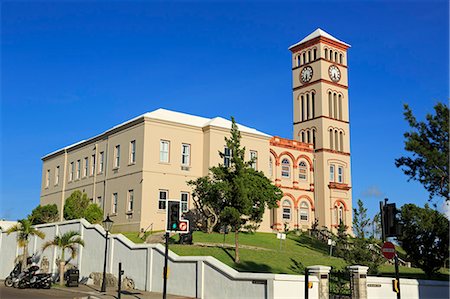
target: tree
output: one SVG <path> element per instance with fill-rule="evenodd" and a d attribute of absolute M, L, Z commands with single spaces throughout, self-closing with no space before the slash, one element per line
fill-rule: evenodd
<path fill-rule="evenodd" d="M 347 259 L 349 246 L 347 230 L 348 228 L 344 223 L 343 221 L 340 221 L 337 231 L 335 252 L 336 256 L 346 259 Z"/>
<path fill-rule="evenodd" d="M 42 251 L 43 251 L 49 247 L 56 246 L 61 250 L 61 258 L 59 261 L 59 277 L 60 281 L 59 282 L 62 287 L 64 280 L 65 263 L 66 265 L 65 256 L 65 251 L 68 250 L 71 254 L 71 258 L 75 258 L 77 254 L 77 246 L 84 246 L 84 242 L 81 238 L 79 233 L 75 231 L 69 231 L 60 236 L 55 236 L 54 239 L 43 244 Z"/>
<path fill-rule="evenodd" d="M 77 190 L 75 190 L 66 200 L 64 206 L 64 219 L 69 220 L 75 219 L 79 219 L 84 217 L 84 213 L 90 203 L 90 201 L 88 198 L 86 193 L 82 193 L 81 191 Z"/>
<path fill-rule="evenodd" d="M 245 148 L 240 145 L 241 135 L 232 116 L 231 138 L 225 138 L 228 153 L 219 152 L 220 158 L 230 158 L 228 165 L 220 164 L 218 166 L 210 168 L 210 175 L 187 183 L 194 188 L 193 193 L 203 205 L 218 213 L 221 224 L 231 226 L 235 234 L 235 262 L 240 263 L 239 252 L 239 230 L 248 222 L 261 222 L 263 214 L 266 208 L 273 208 L 277 206 L 277 202 L 282 198 L 282 192 L 278 187 L 274 186 L 268 178 L 262 172 L 254 170 L 251 166 L 255 161 L 245 161 Z"/>
<path fill-rule="evenodd" d="M 22 269 L 25 269 L 27 264 L 28 250 L 29 236 L 37 236 L 42 239 L 45 238 L 45 233 L 33 227 L 31 222 L 27 219 L 22 219 L 16 224 L 11 227 L 6 231 L 8 235 L 14 232 L 17 233 L 17 242 L 19 246 L 23 248 L 22 263 Z"/>
<path fill-rule="evenodd" d="M 405 139 L 405 150 L 411 153 L 413 156 L 403 157 L 395 160 L 395 165 L 402 168 L 402 170 L 409 178 L 420 182 L 430 194 L 430 199 L 436 196 L 443 197 L 446 201 L 450 201 L 449 194 L 449 110 L 448 106 L 442 103 L 439 103 L 434 107 L 436 115 L 426 114 L 426 122 L 418 122 L 407 104 L 403 105 L 405 110 L 404 115 L 412 130 L 404 134 Z"/>
<path fill-rule="evenodd" d="M 379 212 L 375 214 L 372 221 L 372 233 L 371 238 L 374 239 L 381 239 L 381 216 L 380 212 Z"/>
<path fill-rule="evenodd" d="M 438 271 L 445 263 L 448 259 L 449 255 L 449 220 L 441 213 L 431 208 L 426 204 L 424 208 L 420 208 L 413 204 L 405 204 L 401 209 L 401 223 L 403 227 L 402 231 L 398 238 L 401 243 L 402 247 L 406 252 L 407 256 L 413 263 L 424 271 L 429 278 Z"/>
<path fill-rule="evenodd" d="M 364 208 L 364 206 L 363 202 L 359 199 L 358 198 L 357 207 L 358 208 L 353 208 L 353 229 L 356 237 L 364 239 L 369 225 L 370 221 L 367 217 L 367 208 Z"/>
<path fill-rule="evenodd" d="M 59 216 L 58 209 L 56 204 L 49 204 L 44 206 L 38 205 L 34 210 L 33 208 L 32 212 L 28 217 L 28 218 L 31 222 L 34 225 L 55 222 L 59 220 Z"/>
<path fill-rule="evenodd" d="M 88 222 L 93 223 L 100 223 L 103 219 L 103 212 L 97 204 L 91 203 L 87 196 L 87 194 L 80 191 L 76 190 L 67 198 L 64 207 L 64 218 L 67 220 L 85 218 Z"/>
<path fill-rule="evenodd" d="M 90 203 L 84 212 L 83 214 L 83 218 L 84 218 L 89 222 L 93 224 L 100 224 L 103 220 L 103 212 L 101 208 L 96 204 L 94 204 Z"/>

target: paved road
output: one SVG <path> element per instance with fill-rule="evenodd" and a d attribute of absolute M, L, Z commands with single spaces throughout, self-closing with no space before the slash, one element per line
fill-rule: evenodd
<path fill-rule="evenodd" d="M 0 298 L 3 299 L 64 299 L 72 299 L 85 297 L 89 296 L 85 293 L 79 293 L 71 291 L 67 291 L 62 289 L 54 289 L 56 288 L 48 289 L 18 289 L 10 287 L 6 287 L 2 282 L 0 288 Z"/>

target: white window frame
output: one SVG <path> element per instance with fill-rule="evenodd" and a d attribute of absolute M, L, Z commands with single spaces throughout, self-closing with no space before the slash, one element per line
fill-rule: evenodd
<path fill-rule="evenodd" d="M 103 173 L 104 169 L 104 157 L 105 155 L 103 151 L 101 152 L 100 153 L 99 162 L 99 166 L 98 173 L 101 174 Z"/>
<path fill-rule="evenodd" d="M 46 188 L 48 188 L 50 184 L 50 169 L 47 169 L 46 174 Z"/>
<path fill-rule="evenodd" d="M 306 181 L 308 178 L 308 170 L 307 163 L 304 161 L 300 161 L 298 166 L 299 176 L 299 180 Z"/>
<path fill-rule="evenodd" d="M 282 160 L 281 167 L 281 176 L 284 178 L 290 178 L 290 174 L 291 170 L 290 167 L 290 163 L 289 159 L 285 158 Z M 284 163 L 284 161 L 287 161 L 287 163 Z"/>
<path fill-rule="evenodd" d="M 291 204 L 288 199 L 283 201 L 282 210 L 282 217 L 283 221 L 286 221 L 291 220 L 292 214 Z"/>
<path fill-rule="evenodd" d="M 337 181 L 338 183 L 342 183 L 344 182 L 343 177 L 343 168 L 342 166 L 338 166 Z"/>
<path fill-rule="evenodd" d="M 230 167 L 231 163 L 232 155 L 232 150 L 225 146 L 224 149 L 223 161 L 224 167 Z"/>
<path fill-rule="evenodd" d="M 79 160 L 81 159 L 77 160 L 76 171 L 76 179 L 80 179 L 81 173 L 81 160 Z"/>
<path fill-rule="evenodd" d="M 136 140 L 132 140 L 131 142 L 130 140 L 130 149 L 129 164 L 135 164 L 136 162 Z"/>
<path fill-rule="evenodd" d="M 91 156 L 91 169 L 90 174 L 91 176 L 95 174 L 96 160 L 96 155 L 94 154 L 92 155 Z"/>
<path fill-rule="evenodd" d="M 114 194 L 113 192 L 112 199 L 112 214 L 117 214 L 118 210 L 118 194 L 116 191 Z"/>
<path fill-rule="evenodd" d="M 180 203 L 181 213 L 187 212 L 189 209 L 189 195 L 191 195 L 187 192 L 181 192 L 180 199 Z"/>
<path fill-rule="evenodd" d="M 250 150 L 250 160 L 251 162 L 254 157 L 254 161 L 251 163 L 250 167 L 254 169 L 255 170 L 257 170 L 257 166 L 258 152 L 254 150 Z"/>
<path fill-rule="evenodd" d="M 75 166 L 74 162 L 71 162 L 70 165 L 69 180 L 69 181 L 73 181 L 74 177 Z"/>
<path fill-rule="evenodd" d="M 182 146 L 181 161 L 181 165 L 186 166 L 190 166 L 190 159 L 191 145 L 189 144 L 183 143 Z"/>
<path fill-rule="evenodd" d="M 118 145 L 116 145 L 114 149 L 114 168 L 119 168 L 120 166 L 120 144 Z"/>
<path fill-rule="evenodd" d="M 127 212 L 133 212 L 134 206 L 134 191 L 135 190 L 132 189 L 128 190 L 127 199 Z"/>
<path fill-rule="evenodd" d="M 60 168 L 59 164 L 57 167 L 56 165 L 55 172 L 55 181 L 54 185 L 58 185 L 59 183 Z"/>
<path fill-rule="evenodd" d="M 169 192 L 168 190 L 160 189 L 158 193 L 158 210 L 161 210 L 159 211 L 165 210 L 167 206 L 167 202 L 169 194 Z M 160 195 L 165 194 L 165 198 L 160 197 L 162 196 Z"/>
<path fill-rule="evenodd" d="M 330 182 L 334 182 L 335 180 L 335 165 L 333 164 L 330 165 L 329 180 Z"/>
<path fill-rule="evenodd" d="M 300 205 L 300 214 L 299 212 L 300 221 L 308 221 L 309 219 L 309 204 L 304 201 L 302 201 Z M 306 219 L 301 219 L 304 218 Z M 304 217 L 305 216 L 307 217 Z"/>
<path fill-rule="evenodd" d="M 170 141 L 166 140 L 160 140 L 160 163 L 169 163 L 170 159 Z"/>
<path fill-rule="evenodd" d="M 85 157 L 84 160 L 83 175 L 83 177 L 87 177 L 88 173 L 89 160 L 88 157 Z"/>

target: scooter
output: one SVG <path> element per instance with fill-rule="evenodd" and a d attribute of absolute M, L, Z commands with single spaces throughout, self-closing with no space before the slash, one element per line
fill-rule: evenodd
<path fill-rule="evenodd" d="M 39 266 L 31 266 L 20 274 L 18 278 L 14 282 L 13 286 L 21 289 L 26 288 L 44 288 L 49 289 L 52 283 L 51 274 L 45 273 L 35 273 L 39 270 Z"/>
<path fill-rule="evenodd" d="M 21 272 L 22 265 L 20 262 L 15 265 L 14 269 L 10 272 L 9 276 L 6 277 L 4 282 L 5 286 L 10 287 L 12 287 L 14 283 L 14 280 L 19 276 Z"/>

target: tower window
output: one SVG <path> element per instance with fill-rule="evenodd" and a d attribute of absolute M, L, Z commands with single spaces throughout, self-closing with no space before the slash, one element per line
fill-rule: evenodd
<path fill-rule="evenodd" d="M 329 131 L 329 138 L 330 136 L 329 140 L 330 144 L 330 149 L 334 149 L 333 144 L 333 132 L 331 128 Z"/>
<path fill-rule="evenodd" d="M 304 142 L 305 142 L 305 134 L 302 130 L 301 135 L 301 141 Z"/>
<path fill-rule="evenodd" d="M 311 94 L 312 113 L 312 118 L 316 117 L 315 116 L 315 94 L 313 91 Z"/>
<path fill-rule="evenodd" d="M 312 130 L 313 134 L 313 147 L 315 150 L 316 146 L 316 130 L 314 129 Z"/>
<path fill-rule="evenodd" d="M 291 177 L 290 176 L 290 163 L 288 159 L 283 159 L 281 164 L 282 164 L 281 172 L 281 176 L 287 178 Z"/>
<path fill-rule="evenodd" d="M 300 66 L 301 65 L 301 61 L 300 56 L 299 54 L 296 58 L 296 64 L 297 62 L 296 66 Z"/>
<path fill-rule="evenodd" d="M 333 52 L 331 49 L 329 53 L 330 55 L 329 60 L 331 60 L 332 62 L 333 56 Z"/>
<path fill-rule="evenodd" d="M 317 58 L 317 51 L 316 47 L 313 51 L 313 59 L 316 60 Z"/>
<path fill-rule="evenodd" d="M 329 113 L 329 117 L 332 117 L 332 94 L 330 91 L 328 94 L 328 99 Z"/>
<path fill-rule="evenodd" d="M 310 99 L 309 94 L 306 94 L 306 119 L 310 119 Z"/>
<path fill-rule="evenodd" d="M 311 60 L 311 52 L 309 49 L 308 54 L 308 62 L 311 62 L 312 58 Z"/>
<path fill-rule="evenodd" d="M 343 167 L 339 166 L 338 169 L 338 183 L 343 183 Z"/>
<path fill-rule="evenodd" d="M 338 143 L 339 145 L 338 140 L 338 133 L 336 129 L 334 133 L 335 135 L 335 150 L 338 150 L 339 148 Z"/>
<path fill-rule="evenodd" d="M 341 132 L 339 133 L 340 137 L 340 151 L 343 152 L 343 132 Z"/>
<path fill-rule="evenodd" d="M 311 139 L 310 141 L 310 130 L 307 130 L 307 143 L 310 143 Z"/>
<path fill-rule="evenodd" d="M 303 56 L 303 63 L 306 63 L 306 53 L 304 52 L 302 56 Z"/>
<path fill-rule="evenodd" d="M 304 121 L 305 119 L 305 114 L 304 111 L 305 113 L 304 105 L 305 107 L 304 102 L 304 97 L 302 94 L 301 99 L 301 120 Z"/>
<path fill-rule="evenodd" d="M 340 57 L 339 62 L 341 64 L 343 64 L 343 54 L 340 54 L 339 59 Z"/>
<path fill-rule="evenodd" d="M 325 49 L 325 59 L 328 59 L 328 49 Z"/>
<path fill-rule="evenodd" d="M 334 165 L 330 165 L 329 181 L 332 182 L 334 182 L 335 173 L 335 169 Z"/>
<path fill-rule="evenodd" d="M 338 105 L 339 109 L 338 116 L 339 118 L 338 119 L 342 120 L 342 97 L 339 93 L 338 98 Z"/>
<path fill-rule="evenodd" d="M 334 54 L 334 61 L 337 62 L 338 60 L 338 54 L 336 51 Z"/>

